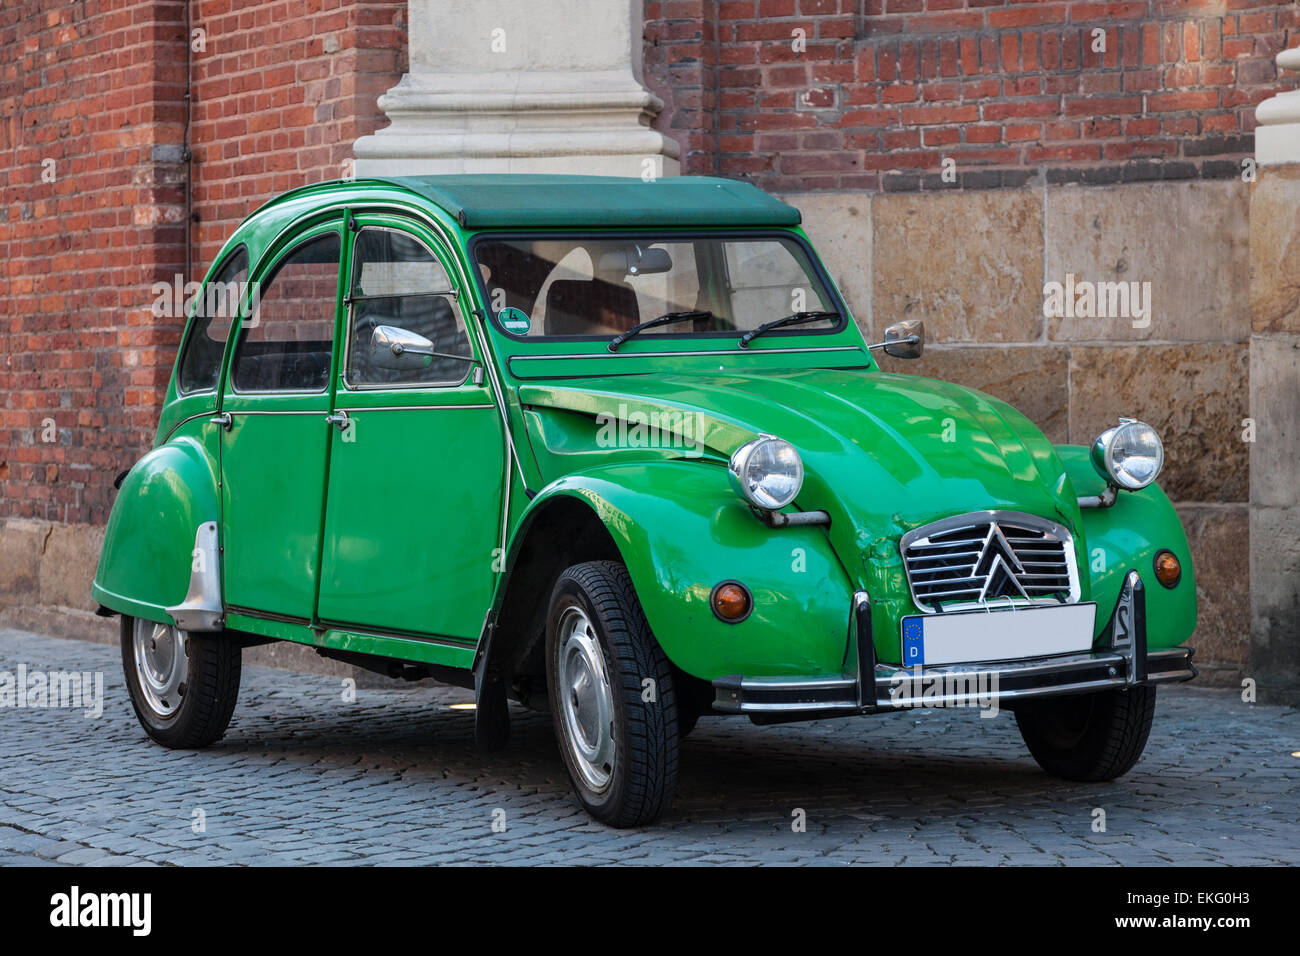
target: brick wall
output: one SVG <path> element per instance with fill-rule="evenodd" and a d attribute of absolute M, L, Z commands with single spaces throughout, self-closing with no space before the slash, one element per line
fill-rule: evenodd
<path fill-rule="evenodd" d="M 79 524 L 102 524 L 112 503 L 112 479 L 149 447 L 179 339 L 181 320 L 153 316 L 153 282 L 172 282 L 186 264 L 186 5 L 176 0 L 87 0 L 75 3 L 23 0 L 0 10 L 0 300 L 6 303 L 0 326 L 0 516 Z M 375 99 L 400 78 L 405 58 L 405 0 L 192 0 L 191 37 L 194 279 L 202 275 L 234 225 L 267 198 L 297 185 L 346 175 L 353 140 L 384 123 Z"/>
<path fill-rule="evenodd" d="M 353 141 L 387 123 L 376 105 L 377 97 L 397 83 L 405 69 L 406 0 L 304 0 L 249 3 L 245 0 L 196 0 L 193 26 L 205 30 L 206 50 L 193 55 L 194 97 L 193 140 L 195 204 L 199 219 L 196 240 L 197 260 L 208 265 L 237 222 L 270 197 L 297 186 L 349 175 Z"/>
<path fill-rule="evenodd" d="M 158 327 L 149 312 L 149 285 L 183 269 L 185 232 L 182 151 L 185 111 L 182 5 L 149 0 L 68 3 L 22 0 L 0 10 L 0 300 L 5 303 L 0 324 L 0 514 L 65 522 L 104 521 L 113 477 L 148 441 L 156 424 L 158 396 L 166 381 L 176 337 L 174 323 Z"/>
<path fill-rule="evenodd" d="M 190 0 L 192 43 L 187 43 L 186 4 L 177 0 L 18 0 L 0 10 L 0 583 L 0 623 L 51 633 L 111 640 L 115 624 L 93 617 L 89 592 L 116 475 L 149 448 L 180 337 L 180 319 L 153 316 L 154 282 L 172 283 L 187 270 L 186 177 L 191 174 L 193 278 L 199 278 L 234 225 L 266 199 L 296 185 L 347 175 L 353 140 L 384 123 L 375 101 L 405 70 L 405 0 Z M 185 163 L 187 51 L 192 95 L 192 163 Z M 289 651 L 271 657 L 303 661 Z"/>
<path fill-rule="evenodd" d="M 1041 171 L 1048 183 L 1100 183 L 1233 176 L 1252 149 L 1253 106 L 1289 83 L 1278 79 L 1273 59 L 1300 25 L 1300 8 L 1289 0 L 1143 0 L 1139 2 L 1018 2 L 1014 0 L 646 0 L 646 83 L 668 103 L 656 125 L 683 145 L 684 171 L 744 177 L 775 191 L 822 189 L 904 190 L 1023 185 Z M 954 161 L 955 183 L 942 178 L 944 157 Z"/>

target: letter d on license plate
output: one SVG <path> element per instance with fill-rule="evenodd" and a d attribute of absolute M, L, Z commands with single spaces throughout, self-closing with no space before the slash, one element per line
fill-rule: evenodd
<path fill-rule="evenodd" d="M 925 663 L 924 638 L 924 619 L 913 617 L 903 620 L 902 631 L 903 647 L 902 664 L 906 667 Z"/>

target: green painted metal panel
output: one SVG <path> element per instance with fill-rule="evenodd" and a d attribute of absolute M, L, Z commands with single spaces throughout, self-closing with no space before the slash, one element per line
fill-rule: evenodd
<path fill-rule="evenodd" d="M 704 462 L 660 461 L 598 467 L 558 479 L 534 499 L 531 509 L 543 508 L 556 495 L 572 496 L 586 502 L 604 522 L 623 556 L 652 630 L 672 661 L 688 673 L 708 679 L 735 673 L 759 675 L 839 673 L 845 666 L 852 587 L 821 527 L 785 528 L 776 533 L 757 520 L 730 489 L 724 469 Z M 736 625 L 715 618 L 707 601 L 715 584 L 732 578 L 744 582 L 755 597 L 752 615 Z"/>
<path fill-rule="evenodd" d="M 171 622 L 164 609 L 182 602 L 188 588 L 196 531 L 201 523 L 218 518 L 216 443 L 218 429 L 204 418 L 182 425 L 168 443 L 150 451 L 132 467 L 121 486 L 110 515 L 92 591 L 94 598 L 104 606 L 159 622 Z"/>
<path fill-rule="evenodd" d="M 1198 610 L 1192 555 L 1178 514 L 1163 491 L 1155 484 L 1136 493 L 1121 492 L 1112 507 L 1081 509 L 1086 554 L 1080 560 L 1080 574 L 1089 577 L 1093 599 L 1108 613 L 1116 604 L 1125 574 L 1131 569 L 1138 571 L 1143 581 L 1147 605 L 1148 647 L 1155 648 L 1175 647 L 1187 641 L 1195 630 Z M 1073 487 L 1082 495 L 1097 495 L 1104 489 L 1104 483 L 1091 464 L 1088 447 L 1063 445 L 1056 448 L 1070 474 Z M 1161 549 L 1173 552 L 1182 567 L 1180 582 L 1171 589 L 1162 586 L 1154 575 L 1154 557 Z M 1109 623 L 1104 612 L 1098 618 L 1098 637 Z"/>
<path fill-rule="evenodd" d="M 352 423 L 346 432 L 333 431 L 318 618 L 361 626 L 444 635 L 474 641 L 478 638 L 495 581 L 495 551 L 499 546 L 499 516 L 504 460 L 499 412 L 483 387 L 467 387 L 400 393 L 340 393 L 340 405 L 346 403 Z M 449 406 L 428 409 L 429 402 Z"/>

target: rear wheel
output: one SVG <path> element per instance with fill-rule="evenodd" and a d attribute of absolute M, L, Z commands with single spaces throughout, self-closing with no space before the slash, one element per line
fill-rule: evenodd
<path fill-rule="evenodd" d="M 586 810 L 598 820 L 616 827 L 640 826 L 658 817 L 675 791 L 678 765 L 677 704 L 671 667 L 653 637 L 624 566 L 615 562 L 601 561 L 575 565 L 561 574 L 552 593 L 546 631 L 548 688 L 556 736 L 576 794 Z"/>
<path fill-rule="evenodd" d="M 168 748 L 191 749 L 203 748 L 224 736 L 237 700 L 241 668 L 241 645 L 223 633 L 196 634 L 168 625 L 122 615 L 121 650 L 127 685 L 136 716 L 150 737 Z"/>
<path fill-rule="evenodd" d="M 1147 685 L 1106 692 L 1021 703 L 1015 710 L 1017 723 L 1030 752 L 1042 768 L 1052 775 L 1071 780 L 1090 782 L 1111 780 L 1128 772 L 1140 760 L 1152 726 L 1157 688 Z"/>

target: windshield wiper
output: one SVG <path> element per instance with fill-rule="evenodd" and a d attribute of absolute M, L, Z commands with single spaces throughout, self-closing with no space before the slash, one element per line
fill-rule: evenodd
<path fill-rule="evenodd" d="M 744 334 L 738 341 L 738 346 L 743 349 L 749 347 L 749 342 L 768 331 L 782 327 L 810 322 L 827 318 L 839 318 L 839 312 L 821 311 L 805 311 L 795 313 L 780 319 L 767 322 Z"/>
<path fill-rule="evenodd" d="M 653 319 L 635 325 L 613 338 L 608 345 L 608 350 L 615 353 L 622 344 L 642 331 L 652 327 L 684 321 L 712 318 L 713 312 L 705 310 L 691 310 L 685 311 L 670 312 Z"/>

